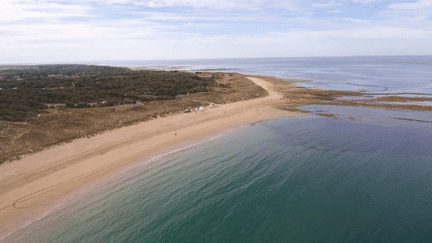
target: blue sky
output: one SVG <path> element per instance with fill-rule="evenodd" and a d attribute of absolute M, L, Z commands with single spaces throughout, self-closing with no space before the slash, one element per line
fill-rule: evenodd
<path fill-rule="evenodd" d="M 165 59 L 224 58 L 278 57 L 376 55 L 432 55 L 432 0 L 383 1 L 379 0 L 232 0 L 67 0 L 60 1 L 41 0 L 0 0 L 0 63 L 21 63 L 62 62 L 105 60 L 142 60 Z"/>

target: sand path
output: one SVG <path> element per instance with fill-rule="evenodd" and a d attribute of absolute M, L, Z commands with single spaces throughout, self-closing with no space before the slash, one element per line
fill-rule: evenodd
<path fill-rule="evenodd" d="M 297 116 L 298 114 L 275 109 L 270 106 L 282 101 L 282 95 L 274 91 L 272 84 L 268 83 L 261 79 L 250 77 L 250 79 L 265 89 L 270 94 L 266 97 L 211 107 L 206 107 L 203 112 L 179 114 L 149 121 L 105 133 L 91 138 L 81 139 L 34 154 L 25 157 L 21 160 L 6 164 L 0 166 L 0 240 L 8 234 L 51 207 L 56 200 L 92 181 L 111 174 L 123 166 L 164 152 L 171 146 L 187 141 L 195 141 L 220 132 L 224 130 L 234 128 L 244 124 L 285 116 Z"/>

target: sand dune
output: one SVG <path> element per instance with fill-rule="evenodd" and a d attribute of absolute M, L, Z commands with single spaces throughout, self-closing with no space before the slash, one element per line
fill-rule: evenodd
<path fill-rule="evenodd" d="M 180 114 L 156 119 L 102 134 L 95 137 L 75 140 L 71 143 L 59 146 L 25 157 L 19 161 L 1 166 L 0 179 L 0 238 L 15 230 L 51 207 L 55 201 L 90 182 L 111 174 L 120 168 L 135 161 L 162 153 L 170 147 L 183 141 L 198 140 L 227 129 L 254 122 L 284 116 L 296 116 L 300 114 L 278 110 L 271 107 L 281 101 L 282 95 L 274 91 L 272 84 L 258 78 L 248 78 L 267 90 L 270 95 L 262 98 L 211 107 L 207 107 L 204 111 Z"/>

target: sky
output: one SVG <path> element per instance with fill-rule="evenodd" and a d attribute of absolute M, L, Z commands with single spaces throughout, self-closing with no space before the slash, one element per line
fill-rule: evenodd
<path fill-rule="evenodd" d="M 59 63 L 86 62 L 100 60 L 149 60 L 172 59 L 229 58 L 279 57 L 349 56 L 362 55 L 432 55 L 432 0 L 410 0 L 402 1 L 386 0 L 214 0 L 5 0 L 0 0 L 0 64 L 17 63 L 25 64 L 40 63 Z"/>

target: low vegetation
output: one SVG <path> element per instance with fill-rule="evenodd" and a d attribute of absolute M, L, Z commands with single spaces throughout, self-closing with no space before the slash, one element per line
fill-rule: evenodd
<path fill-rule="evenodd" d="M 217 83 L 213 77 L 203 77 L 190 73 L 173 71 L 169 72 L 144 70 L 132 70 L 125 68 L 101 66 L 73 65 L 43 65 L 41 66 L 12 66 L 8 68 L 4 66 L 0 71 L 0 120 L 16 122 L 23 122 L 41 113 L 52 104 L 74 108 L 79 108 L 99 106 L 112 106 L 118 104 L 134 103 L 138 101 L 165 100 L 175 99 L 177 95 L 202 92 L 206 92 Z"/>

